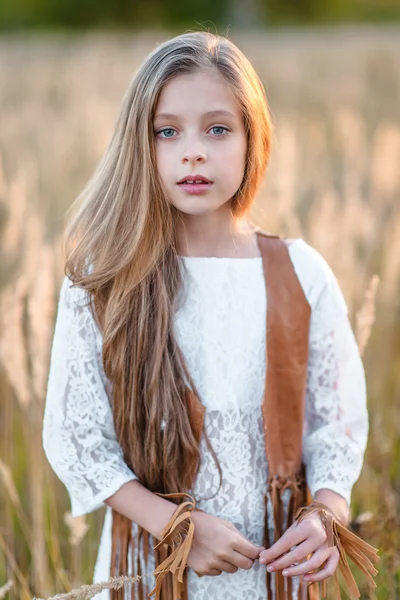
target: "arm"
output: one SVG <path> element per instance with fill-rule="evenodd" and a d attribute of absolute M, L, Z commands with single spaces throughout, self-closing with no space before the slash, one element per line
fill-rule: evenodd
<path fill-rule="evenodd" d="M 330 508 L 337 515 L 339 519 L 343 524 L 347 524 L 349 519 L 349 509 L 348 505 L 346 501 L 341 495 L 334 492 L 329 489 L 320 489 L 315 492 L 314 499 L 324 504 Z"/>
<path fill-rule="evenodd" d="M 143 527 L 154 537 L 161 540 L 163 531 L 177 508 L 176 504 L 153 493 L 142 485 L 135 474 L 124 461 L 122 449 L 116 438 L 111 407 L 108 396 L 109 382 L 105 375 L 101 360 L 102 338 L 87 303 L 84 291 L 78 288 L 70 288 L 70 281 L 65 277 L 61 290 L 52 350 L 43 428 L 43 444 L 46 455 L 52 467 L 69 492 L 73 517 L 82 515 L 107 505 Z M 244 538 L 230 522 L 194 509 L 191 516 L 195 529 L 193 543 L 188 560 L 197 573 L 214 575 L 224 571 L 233 572 L 239 568 L 250 568 L 262 548 Z M 180 539 L 179 543 L 190 547 L 191 540 L 188 536 L 188 542 Z M 228 557 L 227 561 L 220 559 L 221 554 Z"/>
<path fill-rule="evenodd" d="M 312 310 L 309 338 L 309 354 L 303 441 L 303 461 L 306 467 L 306 478 L 313 500 L 320 502 L 334 512 L 337 522 L 327 520 L 327 529 L 316 515 L 321 507 L 313 503 L 308 507 L 303 507 L 295 525 L 288 528 L 281 538 L 270 548 L 260 554 L 260 562 L 270 563 L 267 570 L 276 571 L 284 568 L 283 575 L 290 577 L 304 575 L 304 581 L 311 582 L 322 581 L 334 574 L 338 564 L 346 581 L 349 596 L 359 598 L 360 594 L 346 557 L 346 553 L 372 583 L 377 571 L 372 563 L 379 560 L 376 549 L 366 543 L 346 528 L 348 518 L 352 486 L 358 478 L 362 467 L 368 432 L 368 416 L 366 404 L 366 386 L 364 370 L 357 344 L 349 322 L 346 304 L 333 272 L 321 256 L 308 245 L 304 245 L 297 264 Z M 337 578 L 335 582 L 336 594 L 341 596 Z M 334 539 L 334 547 L 328 544 Z"/>
<path fill-rule="evenodd" d="M 333 509 L 344 523 L 348 523 L 351 489 L 361 473 L 368 432 L 368 416 L 366 404 L 366 385 L 364 369 L 355 338 L 348 318 L 346 305 L 334 275 L 330 270 L 328 282 L 322 290 L 311 319 L 308 376 L 307 382 L 305 424 L 303 438 L 303 459 L 306 465 L 307 481 L 313 498 L 324 503 Z"/>
<path fill-rule="evenodd" d="M 147 489 L 137 480 L 133 480 L 126 483 L 112 496 L 104 501 L 105 503 L 121 514 L 135 522 L 146 530 L 154 537 L 161 541 L 161 533 L 164 527 L 178 506 L 176 504 L 158 496 Z M 194 513 L 191 518 L 195 520 Z"/>
<path fill-rule="evenodd" d="M 139 483 L 135 474 L 124 461 L 122 450 L 116 438 L 108 392 L 110 384 L 104 373 L 101 358 L 102 337 L 88 306 L 85 290 L 70 287 L 70 281 L 66 276 L 61 288 L 52 349 L 43 426 L 43 446 L 48 460 L 57 475 L 66 487 L 70 495 L 72 516 L 77 516 L 89 513 L 107 504 L 158 534 L 177 505 L 153 494 Z"/>

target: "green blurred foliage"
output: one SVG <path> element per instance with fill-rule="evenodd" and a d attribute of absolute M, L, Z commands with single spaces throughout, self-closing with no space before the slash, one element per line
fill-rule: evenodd
<path fill-rule="evenodd" d="M 400 19 L 400 0 L 332 0 L 325 2 L 318 0 L 267 0 L 263 3 L 267 5 L 269 18 L 271 25 L 300 24 L 371 21 L 394 21 Z"/>
<path fill-rule="evenodd" d="M 1 0 L 0 5 L 0 30 L 65 28 L 70 29 L 128 29 L 132 30 L 161 27 L 179 28 L 200 25 L 219 28 L 229 26 L 240 27 L 246 25 L 243 21 L 243 11 L 237 10 L 241 0 L 193 0 L 189 3 L 185 0 L 116 0 L 112 3 L 108 0 Z M 400 21 L 400 0 L 330 0 L 326 3 L 319 0 L 257 0 L 246 4 L 246 12 L 254 13 L 254 19 L 249 22 L 264 26 L 301 25 L 351 22 Z"/>

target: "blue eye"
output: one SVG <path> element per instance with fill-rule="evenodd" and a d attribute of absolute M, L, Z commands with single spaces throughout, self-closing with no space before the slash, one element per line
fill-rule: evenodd
<path fill-rule="evenodd" d="M 155 133 L 156 135 L 161 137 L 161 139 L 169 139 L 173 137 L 173 135 L 169 135 L 161 136 L 162 133 L 176 131 L 172 128 L 166 128 Z M 212 130 L 219 129 L 227 132 L 229 129 L 223 126 L 214 126 L 210 129 Z M 217 137 L 221 137 L 225 134 L 216 134 Z"/>
<path fill-rule="evenodd" d="M 175 131 L 171 128 L 167 128 L 162 130 L 161 129 L 158 133 L 157 131 L 157 135 L 158 135 L 167 131 Z M 166 136 L 168 138 L 173 136 Z"/>
<path fill-rule="evenodd" d="M 211 128 L 214 129 L 220 129 L 225 131 L 229 131 L 226 127 L 220 126 L 215 126 Z M 220 137 L 222 136 L 217 136 Z"/>

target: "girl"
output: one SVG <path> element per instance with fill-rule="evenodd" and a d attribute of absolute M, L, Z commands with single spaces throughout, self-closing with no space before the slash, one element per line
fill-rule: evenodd
<path fill-rule="evenodd" d="M 338 545 L 327 538 L 326 516 L 335 515 L 336 523 L 348 521 L 351 490 L 361 471 L 368 433 L 365 376 L 345 302 L 333 272 L 321 255 L 301 238 L 283 242 L 310 312 L 304 422 L 294 424 L 303 432 L 301 451 L 309 493 L 327 512 L 309 511 L 271 544 L 276 524 L 270 515 L 264 534 L 266 486 L 269 468 L 261 406 L 266 368 L 266 289 L 258 231 L 247 217 L 266 169 L 271 147 L 271 121 L 264 89 L 250 62 L 230 40 L 204 31 L 182 34 L 158 46 L 143 62 L 126 92 L 112 139 L 94 175 L 79 198 L 79 206 L 66 232 L 66 276 L 62 284 L 52 352 L 42 439 L 47 458 L 70 494 L 73 516 L 83 515 L 107 505 L 94 576 L 95 583 L 115 574 L 152 573 L 156 567 L 154 544 L 166 537 L 166 525 L 177 516 L 177 498 L 166 494 L 188 490 L 196 506 L 187 503 L 185 538 L 187 558 L 185 599 L 257 600 L 298 597 L 301 581 L 322 582 L 334 573 L 339 561 Z M 195 408 L 185 390 L 192 390 L 205 408 L 203 434 L 198 438 L 190 416 Z M 97 598 L 140 598 L 137 583 L 120 592 L 104 590 Z M 147 594 L 154 588 L 157 579 L 152 575 L 141 580 Z M 179 591 L 168 592 L 166 583 L 163 599 L 181 597 Z M 288 511 L 289 497 L 283 497 L 284 510 Z"/>

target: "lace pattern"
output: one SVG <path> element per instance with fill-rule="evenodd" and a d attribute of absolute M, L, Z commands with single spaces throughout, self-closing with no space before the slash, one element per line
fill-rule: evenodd
<path fill-rule="evenodd" d="M 58 311 L 53 341 L 43 425 L 43 444 L 46 455 L 53 469 L 69 491 L 72 516 L 82 515 L 104 506 L 104 500 L 111 496 L 126 482 L 137 478 L 123 460 L 122 450 L 116 439 L 111 408 L 107 391 L 108 385 L 101 361 L 101 340 L 100 333 L 87 305 L 84 289 L 70 287 L 71 281 L 65 277 L 61 288 Z"/>
<path fill-rule="evenodd" d="M 328 488 L 342 495 L 350 505 L 351 488 L 360 475 L 368 433 L 368 417 L 366 405 L 366 389 L 365 374 L 354 335 L 347 316 L 343 316 L 336 320 L 334 327 L 322 336 L 312 340 L 310 345 L 305 419 L 303 441 L 303 460 L 307 467 L 307 480 L 312 496 L 319 488 Z"/>
<path fill-rule="evenodd" d="M 201 466 L 193 491 L 199 508 L 230 521 L 251 541 L 262 545 L 264 493 L 268 470 L 264 447 L 261 407 L 265 379 L 266 311 L 267 301 L 261 256 L 252 259 L 181 257 L 185 284 L 180 293 L 174 319 L 175 334 L 206 409 L 205 428 L 223 471 L 222 487 L 215 496 L 219 483 L 219 473 L 203 439 L 201 445 Z M 98 509 L 124 483 L 136 477 L 123 460 L 122 453 L 116 439 L 109 399 L 109 387 L 101 363 L 101 335 L 85 302 L 83 291 L 69 286 L 69 280 L 65 279 L 62 285 L 53 344 L 43 431 L 43 444 L 49 462 L 68 490 L 71 500 L 72 514 L 76 516 Z M 352 486 L 359 476 L 366 444 L 368 424 L 364 370 L 348 317 L 346 304 L 334 274 L 322 256 L 300 237 L 289 245 L 289 253 L 301 285 L 312 308 L 306 406 L 303 434 L 303 457 L 307 470 L 307 478 L 312 494 L 321 488 L 328 488 L 340 494 L 350 503 Z M 250 600 L 266 600 L 265 567 L 256 562 L 251 570 L 239 570 L 234 574 L 223 573 L 217 577 L 198 577 L 189 567 L 188 572 L 190 600 L 216 598 Z M 93 581 L 106 580 L 109 575 L 111 548 L 111 509 L 107 507 Z M 100 600 L 109 600 L 108 591 L 95 596 Z"/>

